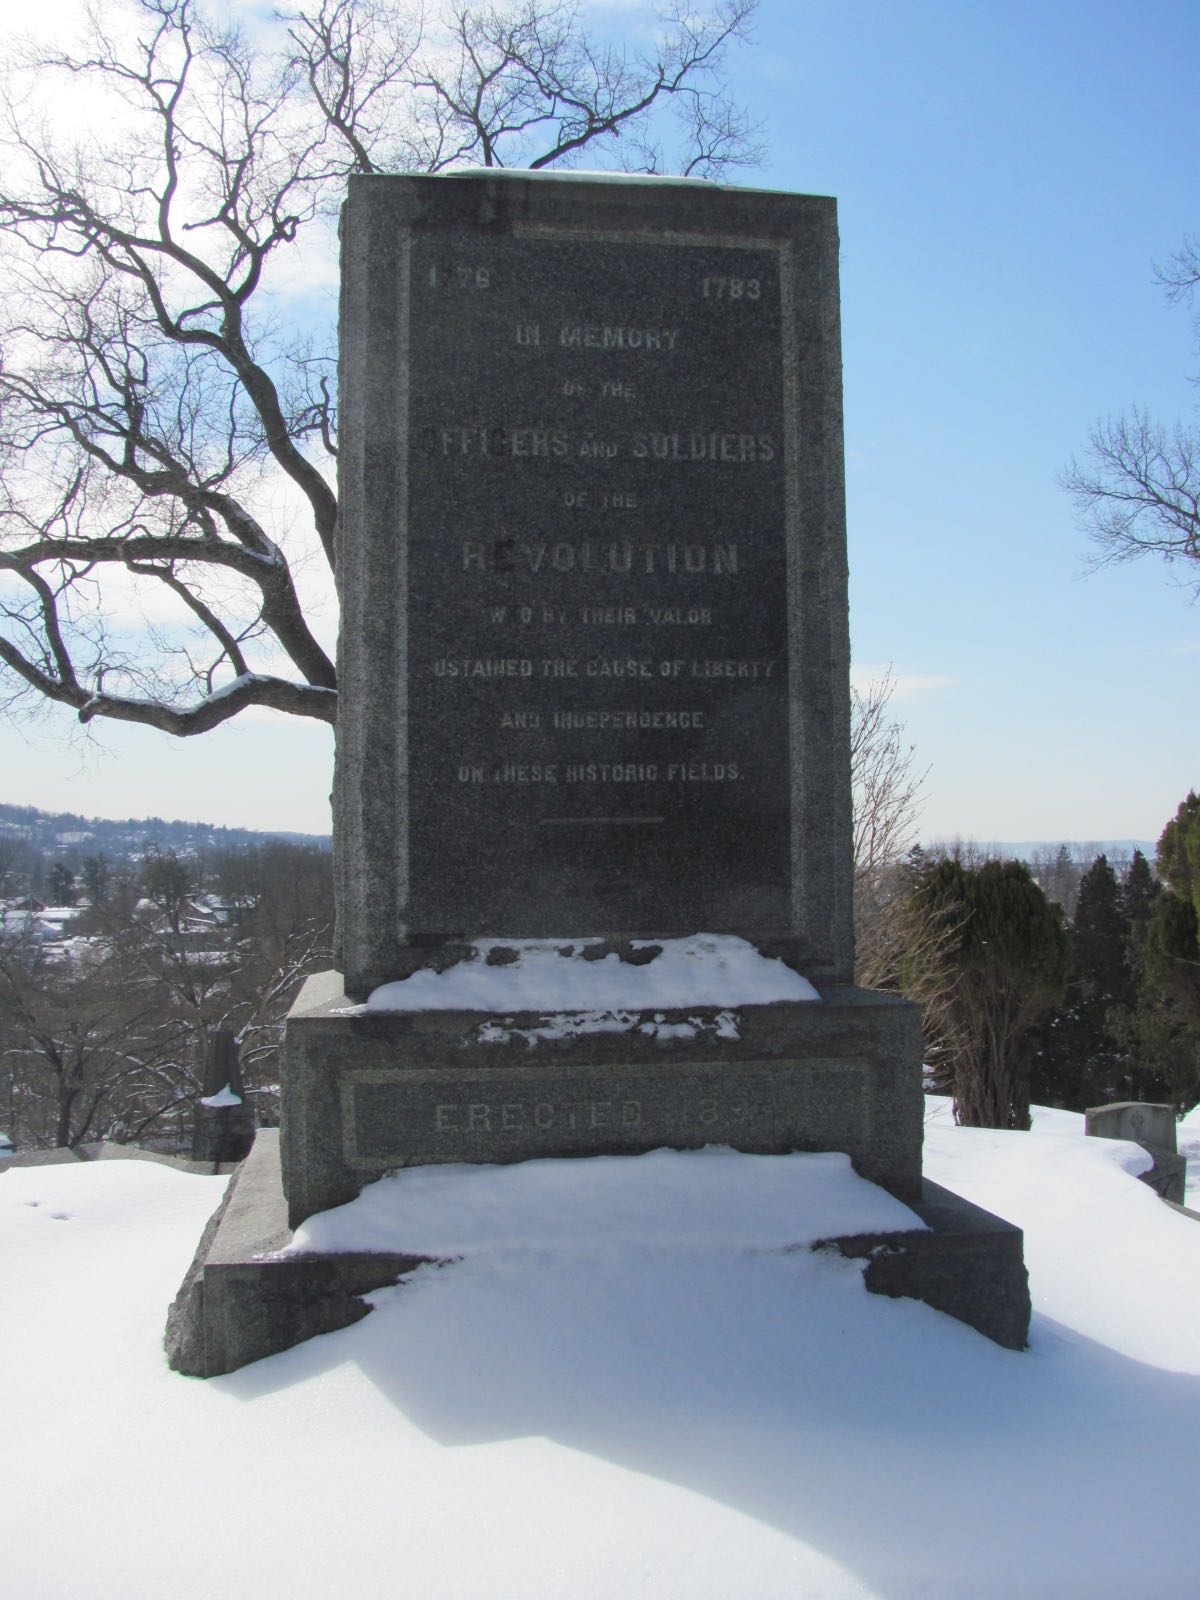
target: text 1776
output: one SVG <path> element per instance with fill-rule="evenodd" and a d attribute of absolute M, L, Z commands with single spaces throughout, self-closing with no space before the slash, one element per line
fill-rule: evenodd
<path fill-rule="evenodd" d="M 428 283 L 431 288 L 446 287 L 482 290 L 491 288 L 491 277 L 488 267 L 459 265 L 449 268 L 441 268 L 436 264 L 430 264 L 428 271 Z"/>

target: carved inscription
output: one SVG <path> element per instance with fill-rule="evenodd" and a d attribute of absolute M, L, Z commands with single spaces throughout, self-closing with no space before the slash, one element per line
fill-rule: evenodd
<path fill-rule="evenodd" d="M 779 259 L 773 249 L 680 242 L 496 236 L 459 245 L 451 236 L 421 235 L 414 240 L 409 289 L 409 849 L 438 870 L 412 876 L 439 885 L 438 905 L 408 907 L 413 929 L 452 922 L 458 905 L 469 932 L 562 933 L 604 928 L 678 930 L 786 927 L 789 870 L 784 353 Z"/>
<path fill-rule="evenodd" d="M 671 1063 L 666 1085 L 659 1069 L 606 1072 L 600 1068 L 567 1069 L 548 1060 L 535 1073 L 528 1069 L 365 1071 L 350 1075 L 341 1087 L 347 1161 L 358 1170 L 443 1160 L 521 1158 L 553 1149 L 557 1154 L 643 1150 L 665 1145 L 689 1149 L 709 1143 L 744 1143 L 756 1149 L 850 1148 L 868 1124 L 870 1067 L 856 1059 L 812 1059 L 797 1069 L 779 1062 Z"/>

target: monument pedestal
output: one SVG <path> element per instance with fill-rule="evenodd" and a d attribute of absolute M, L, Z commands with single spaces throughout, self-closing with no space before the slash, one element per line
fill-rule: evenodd
<path fill-rule="evenodd" d="M 371 1011 L 348 1000 L 337 972 L 310 977 L 288 1015 L 282 1131 L 283 1172 L 290 1224 L 353 1198 L 367 1182 L 397 1168 L 447 1162 L 511 1162 L 536 1158 L 634 1154 L 665 1146 L 684 1150 L 714 1144 L 759 1154 L 833 1150 L 847 1153 L 859 1174 L 908 1202 L 920 1197 L 922 1114 L 919 1009 L 904 1000 L 850 987 L 830 989 L 822 1001 L 577 1014 L 485 1013 L 474 1011 Z"/>
<path fill-rule="evenodd" d="M 922 1104 L 918 1008 L 900 999 L 854 988 L 832 989 L 822 1001 L 610 1012 L 375 1011 L 348 1001 L 338 972 L 310 977 L 293 1006 L 287 1025 L 282 1133 L 262 1134 L 206 1234 L 168 1320 L 168 1356 L 177 1371 L 213 1376 L 357 1320 L 367 1312 L 365 1293 L 398 1280 L 431 1258 L 418 1253 L 287 1254 L 293 1229 L 312 1214 L 351 1201 L 367 1183 L 401 1167 L 453 1162 L 501 1163 L 727 1145 L 749 1154 L 844 1151 L 859 1173 L 907 1203 L 926 1227 L 822 1240 L 816 1245 L 865 1262 L 864 1280 L 869 1292 L 919 1298 L 1011 1349 L 1024 1347 L 1030 1309 L 1020 1230 L 921 1178 Z M 797 1238 L 812 1238 L 798 1216 Z"/>
<path fill-rule="evenodd" d="M 430 1257 L 373 1252 L 286 1255 L 292 1239 L 281 1180 L 278 1130 L 261 1130 L 253 1147 L 232 1178 L 223 1201 L 205 1229 L 193 1262 L 169 1311 L 165 1339 L 168 1362 L 174 1370 L 196 1377 L 218 1376 L 359 1320 L 371 1310 L 363 1295 L 398 1281 Z"/>

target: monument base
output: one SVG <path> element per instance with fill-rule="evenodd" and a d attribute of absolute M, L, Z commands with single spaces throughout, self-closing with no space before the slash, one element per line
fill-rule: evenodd
<path fill-rule="evenodd" d="M 215 1377 L 359 1320 L 371 1310 L 363 1296 L 400 1280 L 433 1257 L 405 1253 L 281 1254 L 291 1240 L 282 1185 L 277 1132 L 261 1131 L 249 1157 L 234 1176 L 224 1203 L 210 1222 L 167 1320 L 166 1349 L 171 1368 L 190 1376 Z M 921 1299 L 1011 1350 L 1025 1346 L 1030 1307 L 1020 1230 L 928 1181 L 913 1206 L 930 1231 L 900 1231 L 823 1240 L 812 1248 L 839 1250 L 845 1257 L 866 1259 L 864 1282 L 870 1292 Z"/>
<path fill-rule="evenodd" d="M 920 1199 L 923 1113 L 919 1011 L 903 999 L 850 987 L 829 989 L 820 1001 L 558 1015 L 453 1011 L 371 1011 L 348 1000 L 336 971 L 308 979 L 286 1020 L 282 1128 L 283 1179 L 290 1225 L 354 1198 L 367 1182 L 402 1167 L 449 1162 L 505 1163 L 538 1158 L 636 1154 L 663 1147 L 684 1149 L 723 1144 L 747 1153 L 842 1151 L 861 1175 L 909 1203 Z"/>
<path fill-rule="evenodd" d="M 863 1279 L 870 1293 L 915 1298 L 969 1325 L 1004 1348 L 1019 1350 L 1026 1348 L 1031 1308 L 1027 1273 L 1023 1263 L 1023 1230 L 925 1178 L 919 1200 L 911 1205 L 928 1230 L 858 1235 L 820 1242 L 815 1248 L 837 1248 L 844 1257 L 868 1260 Z"/>
<path fill-rule="evenodd" d="M 1019 1230 L 921 1178 L 923 1100 L 918 1010 L 901 999 L 847 987 L 828 990 L 820 1001 L 558 1014 L 371 1010 L 348 1001 L 338 972 L 309 978 L 292 1008 L 286 1028 L 283 1124 L 279 1134 L 262 1133 L 206 1231 L 168 1320 L 167 1355 L 174 1369 L 203 1377 L 224 1372 L 362 1318 L 370 1290 L 395 1283 L 432 1257 L 410 1253 L 284 1254 L 295 1227 L 312 1214 L 349 1202 L 371 1181 L 399 1168 L 451 1162 L 503 1163 L 724 1145 L 750 1154 L 843 1151 L 862 1177 L 885 1188 L 917 1212 L 928 1228 L 823 1240 L 817 1246 L 867 1261 L 863 1278 L 872 1292 L 919 1298 L 1010 1348 L 1024 1347 L 1030 1308 Z"/>
<path fill-rule="evenodd" d="M 193 1262 L 169 1311 L 165 1340 L 169 1366 L 189 1376 L 214 1377 L 362 1319 L 371 1309 L 361 1296 L 394 1282 L 431 1258 L 362 1252 L 295 1256 L 281 1254 L 291 1240 L 281 1179 L 278 1130 L 261 1130 L 250 1152 L 233 1177 L 223 1201 L 205 1228 Z"/>

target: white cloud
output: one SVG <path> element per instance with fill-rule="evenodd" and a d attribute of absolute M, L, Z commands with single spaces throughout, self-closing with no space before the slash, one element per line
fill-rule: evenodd
<path fill-rule="evenodd" d="M 855 665 L 851 671 L 852 686 L 862 694 L 869 686 L 889 676 L 893 684 L 893 689 L 890 699 L 893 704 L 911 703 L 926 699 L 940 691 L 954 686 L 956 679 L 947 676 L 898 672 L 888 666 L 868 665 Z"/>

